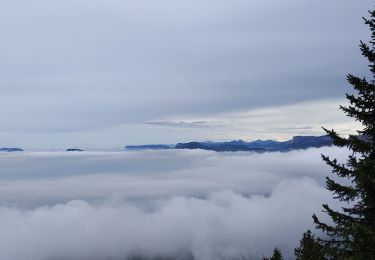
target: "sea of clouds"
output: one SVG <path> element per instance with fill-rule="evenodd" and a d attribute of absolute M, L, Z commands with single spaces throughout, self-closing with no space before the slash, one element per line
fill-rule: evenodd
<path fill-rule="evenodd" d="M 85 152 L 77 153 L 55 152 L 0 153 L 0 259 L 16 260 L 23 259 L 33 260 L 56 259 L 122 259 L 135 254 L 150 255 L 191 256 L 198 260 L 231 259 L 241 259 L 241 255 L 254 259 L 270 255 L 275 246 L 279 247 L 287 259 L 293 258 L 293 250 L 298 244 L 303 232 L 314 227 L 311 216 L 314 213 L 327 219 L 321 211 L 321 204 L 327 202 L 334 207 L 339 207 L 338 202 L 331 200 L 332 195 L 325 189 L 325 176 L 330 175 L 330 168 L 321 161 L 320 153 L 327 154 L 344 161 L 348 151 L 328 147 L 283 153 L 220 153 L 196 150 L 177 150 L 130 152 Z"/>

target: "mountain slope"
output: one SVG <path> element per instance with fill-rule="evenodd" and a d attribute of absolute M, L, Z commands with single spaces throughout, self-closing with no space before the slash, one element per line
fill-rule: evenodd
<path fill-rule="evenodd" d="M 295 136 L 290 140 L 286 141 L 262 140 L 258 140 L 250 142 L 246 142 L 242 140 L 237 140 L 226 142 L 197 142 L 179 143 L 174 146 L 166 145 L 150 145 L 130 146 L 126 146 L 125 149 L 130 150 L 141 150 L 150 149 L 154 150 L 167 149 L 195 149 L 210 150 L 219 152 L 232 151 L 230 152 L 241 151 L 252 151 L 256 152 L 277 151 L 287 151 L 299 149 L 305 149 L 314 147 L 316 148 L 326 146 L 331 146 L 332 142 L 329 136 Z"/>

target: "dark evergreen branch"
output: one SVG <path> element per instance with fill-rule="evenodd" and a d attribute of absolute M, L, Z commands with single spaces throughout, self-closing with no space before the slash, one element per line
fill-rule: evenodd
<path fill-rule="evenodd" d="M 326 188 L 331 191 L 332 191 L 334 192 L 332 193 L 337 195 L 333 197 L 336 199 L 338 199 L 341 201 L 345 201 L 347 202 L 352 201 L 356 199 L 358 195 L 358 190 L 353 187 L 345 186 L 339 184 L 328 177 L 326 177 Z"/>

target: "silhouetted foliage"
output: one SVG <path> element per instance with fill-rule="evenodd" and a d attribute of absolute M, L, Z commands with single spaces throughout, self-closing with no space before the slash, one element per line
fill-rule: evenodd
<path fill-rule="evenodd" d="M 344 164 L 340 163 L 335 159 L 331 159 L 327 156 L 322 156 L 323 160 L 332 168 L 332 172 L 338 177 L 351 180 L 352 185 L 343 185 L 339 178 L 333 179 L 327 177 L 326 188 L 334 194 L 334 198 L 347 203 L 341 210 L 335 210 L 331 208 L 326 204 L 323 205 L 324 211 L 329 215 L 333 222 L 332 225 L 321 222 L 315 215 L 313 217 L 316 227 L 324 232 L 328 238 L 319 240 L 324 247 L 325 255 L 330 259 L 375 259 L 375 84 L 375 11 L 370 11 L 370 19 L 363 18 L 365 22 L 370 28 L 372 40 L 367 44 L 361 41 L 360 48 L 363 56 L 367 58 L 371 74 L 371 79 L 361 78 L 351 75 L 347 75 L 347 80 L 354 88 L 354 94 L 347 94 L 346 96 L 350 103 L 347 107 L 342 106 L 340 107 L 346 114 L 362 124 L 362 129 L 358 131 L 356 135 L 352 135 L 347 138 L 341 137 L 333 130 L 325 130 L 333 140 L 335 146 L 348 148 L 352 153 Z"/>
<path fill-rule="evenodd" d="M 309 229 L 308 231 L 303 234 L 303 238 L 300 241 L 300 246 L 295 249 L 294 253 L 296 257 L 296 260 L 321 260 L 325 259 L 323 256 L 322 247 L 318 242 L 315 237 L 311 232 Z"/>
<path fill-rule="evenodd" d="M 262 260 L 283 260 L 283 257 L 279 249 L 277 248 L 275 248 L 273 252 L 273 253 L 272 257 L 268 258 L 264 257 L 263 258 Z"/>

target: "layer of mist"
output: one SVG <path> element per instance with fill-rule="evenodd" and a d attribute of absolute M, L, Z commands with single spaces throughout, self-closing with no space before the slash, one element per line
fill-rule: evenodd
<path fill-rule="evenodd" d="M 67 153 L 36 153 L 0 154 L 1 171 L 0 176 L 0 259 L 27 259 L 31 260 L 50 259 L 124 259 L 136 254 L 148 256 L 188 256 L 198 260 L 229 259 L 241 259 L 241 254 L 258 259 L 263 255 L 270 255 L 275 246 L 279 247 L 288 259 L 292 257 L 293 251 L 305 230 L 313 228 L 311 216 L 314 212 L 321 216 L 321 204 L 328 202 L 335 207 L 339 206 L 324 188 L 325 176 L 330 174 L 330 170 L 320 159 L 320 153 L 332 155 L 342 160 L 348 152 L 329 147 L 285 153 L 219 153 L 203 151 L 86 152 L 73 154 Z"/>

